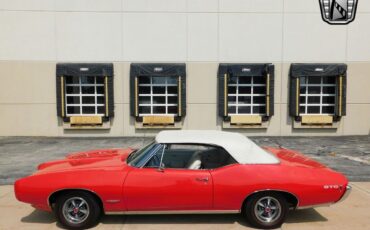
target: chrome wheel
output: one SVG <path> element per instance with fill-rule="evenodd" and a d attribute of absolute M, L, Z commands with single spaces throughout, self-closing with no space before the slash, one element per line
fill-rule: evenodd
<path fill-rule="evenodd" d="M 64 202 L 62 210 L 64 218 L 70 223 L 73 224 L 79 224 L 83 222 L 88 218 L 90 211 L 90 209 L 88 204 L 85 199 L 84 199 L 80 197 L 73 197 L 68 199 Z"/>
<path fill-rule="evenodd" d="M 269 196 L 267 196 L 260 198 L 256 203 L 254 209 L 254 213 L 257 219 L 262 222 L 266 223 L 270 223 L 276 221 L 281 215 L 281 205 L 279 201 L 273 197 Z"/>

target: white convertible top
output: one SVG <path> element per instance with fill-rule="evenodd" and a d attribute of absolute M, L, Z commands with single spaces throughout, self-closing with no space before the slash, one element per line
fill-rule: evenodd
<path fill-rule="evenodd" d="M 234 159 L 238 162 L 242 164 L 276 164 L 280 161 L 274 156 L 263 149 L 246 137 L 238 133 L 227 132 L 219 131 L 182 130 L 180 131 L 161 131 L 156 137 L 156 142 L 166 144 L 203 144 L 216 145 L 222 147 L 231 154 Z"/>

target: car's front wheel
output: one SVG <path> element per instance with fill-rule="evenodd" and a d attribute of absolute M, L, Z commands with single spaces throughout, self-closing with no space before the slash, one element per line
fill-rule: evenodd
<path fill-rule="evenodd" d="M 288 210 L 288 205 L 285 198 L 281 195 L 277 193 L 271 193 L 258 193 L 249 198 L 246 203 L 244 207 L 244 213 L 249 223 L 255 227 L 265 229 L 272 229 L 280 227 L 283 223 L 286 217 Z"/>
<path fill-rule="evenodd" d="M 89 228 L 95 226 L 98 222 L 102 213 L 101 208 L 97 200 L 90 194 L 86 192 L 80 191 L 70 192 L 61 195 L 57 198 L 54 211 L 57 219 L 62 226 L 68 229 L 84 229 Z"/>

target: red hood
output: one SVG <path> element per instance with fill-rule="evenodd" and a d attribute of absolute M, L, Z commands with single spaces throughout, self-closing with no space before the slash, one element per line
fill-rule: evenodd
<path fill-rule="evenodd" d="M 115 157 L 124 154 L 130 153 L 134 150 L 130 148 L 127 149 L 103 149 L 93 150 L 82 152 L 71 153 L 66 156 L 67 159 L 86 159 L 97 158 L 95 159 L 110 158 Z"/>
<path fill-rule="evenodd" d="M 113 166 L 122 165 L 122 161 L 124 161 L 130 153 L 134 151 L 131 147 L 126 149 L 106 149 L 92 150 L 84 152 L 71 153 L 67 155 L 65 159 L 47 162 L 43 163 L 38 166 L 38 170 L 54 171 L 55 170 L 62 170 L 75 167 L 79 167 L 79 166 L 84 168 L 89 167 L 106 167 Z"/>
<path fill-rule="evenodd" d="M 266 150 L 272 153 L 276 156 L 278 157 L 282 164 L 286 164 L 287 165 L 304 167 L 315 168 L 327 168 L 326 166 L 310 158 L 299 152 L 292 150 L 281 148 L 279 148 L 265 147 Z"/>

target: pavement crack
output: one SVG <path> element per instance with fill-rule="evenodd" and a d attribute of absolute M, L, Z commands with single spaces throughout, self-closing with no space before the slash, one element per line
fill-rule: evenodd
<path fill-rule="evenodd" d="M 370 165 L 370 164 L 369 160 L 362 159 L 358 157 L 345 155 L 341 154 L 337 154 L 336 156 L 342 158 L 357 162 L 365 164 Z"/>

